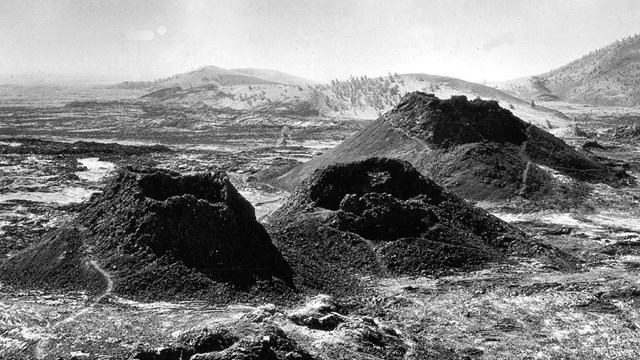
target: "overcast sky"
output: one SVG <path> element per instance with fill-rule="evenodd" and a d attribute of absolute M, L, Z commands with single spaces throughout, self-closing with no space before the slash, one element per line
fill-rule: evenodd
<path fill-rule="evenodd" d="M 271 68 L 320 81 L 366 74 L 370 76 L 412 72 L 445 75 L 473 81 L 499 81 L 545 72 L 614 41 L 640 32 L 640 1 L 634 0 L 491 0 L 319 0 L 234 0 L 224 1 L 202 0 L 187 1 L 95 0 L 0 0 L 0 82 L 34 80 L 82 79 L 102 82 L 152 79 L 211 65 L 227 68 L 242 67 Z"/>

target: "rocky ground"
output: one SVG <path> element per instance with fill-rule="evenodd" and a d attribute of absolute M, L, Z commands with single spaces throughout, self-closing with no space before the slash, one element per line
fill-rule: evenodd
<path fill-rule="evenodd" d="M 106 285 L 97 292 L 25 290 L 3 284 L 0 288 L 0 358 L 128 359 L 203 358 L 230 359 L 239 354 L 263 354 L 264 358 L 369 359 L 636 359 L 640 349 L 640 284 L 637 279 L 640 272 L 640 191 L 636 185 L 614 187 L 597 183 L 583 185 L 583 201 L 560 211 L 526 206 L 519 202 L 475 202 L 534 239 L 550 244 L 580 259 L 577 270 L 560 269 L 531 258 L 520 258 L 515 261 L 490 263 L 480 269 L 434 274 L 360 276 L 359 283 L 364 285 L 361 295 L 331 297 L 306 294 L 288 303 L 267 304 L 261 298 L 223 305 L 199 301 L 139 302 L 113 292 L 110 269 L 89 264 Z M 185 174 L 201 171 L 225 170 L 234 186 L 254 205 L 258 220 L 284 203 L 289 193 L 259 184 L 260 170 L 291 167 L 331 147 L 360 128 L 362 123 L 322 120 L 308 127 L 299 119 L 274 119 L 262 125 L 258 118 L 246 118 L 219 126 L 207 118 L 187 128 L 172 127 L 167 120 L 173 115 L 153 115 L 148 125 L 142 116 L 126 114 L 138 105 L 113 105 L 85 107 L 0 109 L 3 135 L 0 141 L 0 251 L 5 259 L 37 243 L 45 233 L 58 229 L 83 210 L 81 204 L 102 190 L 119 165 L 144 165 L 162 167 Z M 627 163 L 626 172 L 634 177 L 640 176 L 640 148 L 628 136 L 616 136 L 615 125 L 633 126 L 637 114 L 565 105 L 558 109 L 576 118 L 577 127 L 553 130 L 575 149 L 593 140 L 603 147 L 586 146 L 594 155 Z M 574 181 L 559 173 L 554 174 L 559 181 Z M 115 142 L 133 146 L 104 145 Z M 84 138 L 88 143 L 73 143 Z"/>

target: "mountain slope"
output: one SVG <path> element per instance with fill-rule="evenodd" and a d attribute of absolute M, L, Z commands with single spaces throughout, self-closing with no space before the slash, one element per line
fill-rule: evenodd
<path fill-rule="evenodd" d="M 282 72 L 277 70 L 267 69 L 244 68 L 242 69 L 231 69 L 231 71 L 249 76 L 258 78 L 262 79 L 266 81 L 284 84 L 295 85 L 313 85 L 317 84 L 317 82 Z"/>
<path fill-rule="evenodd" d="M 440 98 L 463 95 L 469 98 L 481 98 L 487 100 L 497 100 L 502 106 L 507 107 L 519 117 L 528 122 L 546 128 L 562 127 L 567 125 L 567 117 L 558 111 L 538 106 L 532 108 L 530 103 L 492 87 L 445 76 L 422 74 L 411 74 L 393 75 L 389 74 L 389 76 L 370 79 L 366 77 L 352 78 L 346 81 L 333 81 L 327 86 L 338 98 L 347 100 L 351 102 L 352 108 L 344 112 L 353 117 L 364 117 L 358 116 L 360 112 L 368 118 L 374 119 L 394 107 L 403 95 L 415 91 L 419 91 L 433 94 Z"/>
<path fill-rule="evenodd" d="M 111 88 L 128 89 L 142 89 L 157 90 L 177 87 L 184 88 L 193 88 L 209 86 L 226 86 L 244 84 L 271 84 L 276 82 L 247 74 L 221 68 L 214 66 L 206 66 L 197 70 L 173 75 L 165 78 L 157 79 L 152 81 L 124 82 L 110 86 Z"/>
<path fill-rule="evenodd" d="M 189 88 L 193 88 L 205 86 L 228 86 L 248 84 L 269 84 L 274 82 L 265 80 L 260 78 L 239 73 L 229 70 L 213 66 L 207 66 L 197 70 L 182 74 L 173 79 L 163 83 L 155 88 L 169 88 L 174 87 Z"/>
<path fill-rule="evenodd" d="M 228 71 L 220 75 L 235 81 L 226 83 L 219 81 L 205 85 L 196 86 L 205 82 L 199 80 L 207 74 L 195 72 L 163 84 L 152 93 L 145 96 L 146 100 L 173 103 L 189 106 L 199 106 L 203 104 L 215 108 L 288 114 L 304 116 L 321 116 L 366 119 L 374 119 L 392 108 L 404 94 L 415 91 L 421 91 L 445 98 L 455 95 L 495 100 L 507 107 L 523 120 L 545 128 L 555 128 L 568 126 L 568 119 L 560 112 L 542 107 L 531 107 L 530 103 L 491 87 L 444 76 L 417 74 L 392 75 L 374 78 L 362 77 L 351 77 L 344 81 L 335 80 L 323 85 L 297 85 L 269 82 L 264 79 L 285 80 L 280 73 L 272 73 L 249 69 L 246 73 L 264 76 L 263 83 L 251 82 L 244 78 L 236 78 L 236 72 Z M 250 80 L 259 78 L 247 76 Z"/>
<path fill-rule="evenodd" d="M 640 105 L 640 34 L 611 44 L 601 49 L 592 52 L 574 61 L 559 68 L 543 74 L 514 80 L 499 84 L 499 88 L 515 96 L 526 99 L 551 100 L 557 99 L 565 101 L 612 106 L 635 106 Z"/>
<path fill-rule="evenodd" d="M 546 132 L 519 119 L 506 109 L 502 108 L 494 101 L 475 100 L 469 101 L 463 96 L 442 100 L 430 94 L 417 92 L 406 95 L 396 107 L 383 115 L 370 125 L 329 151 L 292 169 L 285 174 L 271 180 L 270 184 L 286 189 L 292 189 L 316 170 L 332 164 L 362 160 L 371 156 L 395 158 L 408 161 L 422 173 L 463 198 L 475 200 L 504 200 L 521 196 L 538 200 L 562 191 L 557 190 L 563 187 L 545 168 L 550 168 L 572 178 L 583 180 L 601 180 L 611 176 L 607 168 L 577 152 L 561 140 Z"/>
<path fill-rule="evenodd" d="M 111 88 L 132 89 L 144 89 L 157 90 L 175 87 L 186 88 L 193 88 L 211 86 L 227 86 L 253 84 L 253 85 L 264 84 L 312 85 L 318 84 L 316 82 L 279 71 L 270 69 L 256 69 L 252 68 L 236 69 L 226 69 L 214 66 L 206 66 L 197 70 L 173 75 L 165 78 L 157 79 L 152 81 L 126 82 L 121 83 L 110 86 Z"/>

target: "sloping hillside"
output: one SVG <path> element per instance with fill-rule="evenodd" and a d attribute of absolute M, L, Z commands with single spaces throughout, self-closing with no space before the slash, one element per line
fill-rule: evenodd
<path fill-rule="evenodd" d="M 165 82 L 157 86 L 156 89 L 177 87 L 184 88 L 194 88 L 206 86 L 229 86 L 247 84 L 269 84 L 273 82 L 262 79 L 213 66 L 207 66 L 195 71 L 182 74 L 174 79 Z"/>
<path fill-rule="evenodd" d="M 535 125 L 546 128 L 562 127 L 567 125 L 567 117 L 558 111 L 538 106 L 532 108 L 530 103 L 514 96 L 492 87 L 445 76 L 422 74 L 389 74 L 388 76 L 376 78 L 359 77 L 353 77 L 345 81 L 333 81 L 322 88 L 336 95 L 338 99 L 346 101 L 351 104 L 340 114 L 352 117 L 369 118 L 374 119 L 395 106 L 405 94 L 415 91 L 420 91 L 433 94 L 440 98 L 462 95 L 472 99 L 479 97 L 486 100 L 496 100 L 504 107 L 509 109 L 520 118 Z"/>
<path fill-rule="evenodd" d="M 226 69 L 214 66 L 206 66 L 197 70 L 173 75 L 165 78 L 156 79 L 152 81 L 124 82 L 110 86 L 111 88 L 126 89 L 140 89 L 157 90 L 175 87 L 186 88 L 190 88 L 218 86 L 227 86 L 249 84 L 257 85 L 262 84 L 314 85 L 317 84 L 316 82 L 279 71 L 270 69 L 255 69 L 251 68 L 237 69 Z"/>
<path fill-rule="evenodd" d="M 239 84 L 227 86 L 210 85 L 197 87 L 168 87 L 157 90 L 142 97 L 150 101 L 157 101 L 167 104 L 177 104 L 183 106 L 200 106 L 204 105 L 217 109 L 225 109 L 249 111 L 307 116 L 329 115 L 332 107 L 340 105 L 336 99 L 330 99 L 314 87 L 273 83 L 269 83 L 265 82 L 261 84 Z"/>
<path fill-rule="evenodd" d="M 534 199 L 552 198 L 567 191 L 545 168 L 550 168 L 572 178 L 599 181 L 611 175 L 606 167 L 580 154 L 561 140 L 546 132 L 519 119 L 493 101 L 474 100 L 470 101 L 461 96 L 443 100 L 429 94 L 415 92 L 405 96 L 395 108 L 383 115 L 369 126 L 326 153 L 292 169 L 287 173 L 271 180 L 271 184 L 287 189 L 293 189 L 317 169 L 333 164 L 361 160 L 372 156 L 396 158 L 410 162 L 422 173 L 456 194 L 466 199 L 495 201 L 514 198 L 519 196 Z"/>
<path fill-rule="evenodd" d="M 292 85 L 314 85 L 318 84 L 317 82 L 307 79 L 293 75 L 282 72 L 277 70 L 267 69 L 244 68 L 242 69 L 231 69 L 231 71 L 242 74 L 262 79 L 266 81 Z"/>
<path fill-rule="evenodd" d="M 231 71 L 217 71 L 215 76 L 204 71 L 194 72 L 164 83 L 154 89 L 157 90 L 144 97 L 149 100 L 192 106 L 206 105 L 215 108 L 301 115 L 367 119 L 374 119 L 390 109 L 407 93 L 414 91 L 432 93 L 441 98 L 447 98 L 454 95 L 495 100 L 524 120 L 544 128 L 555 128 L 568 126 L 568 119 L 560 112 L 542 107 L 531 107 L 530 103 L 491 87 L 448 77 L 422 74 L 391 75 L 377 78 L 359 77 L 351 77 L 346 80 L 335 80 L 323 85 L 298 85 L 270 82 L 266 79 L 293 81 L 288 74 L 250 69 L 245 73 L 265 77 L 261 79 Z"/>
<path fill-rule="evenodd" d="M 564 101 L 613 106 L 633 106 L 640 105 L 640 34 L 616 42 L 598 50 L 592 52 L 570 63 L 559 68 L 543 74 L 514 80 L 500 84 L 499 88 L 515 96 L 525 99 L 548 100 L 560 99 Z"/>

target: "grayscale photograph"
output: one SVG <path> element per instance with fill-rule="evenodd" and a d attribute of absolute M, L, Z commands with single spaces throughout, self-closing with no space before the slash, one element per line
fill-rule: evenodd
<path fill-rule="evenodd" d="M 640 359 L 640 2 L 631 0 L 0 0 L 0 360 L 471 360 Z"/>

